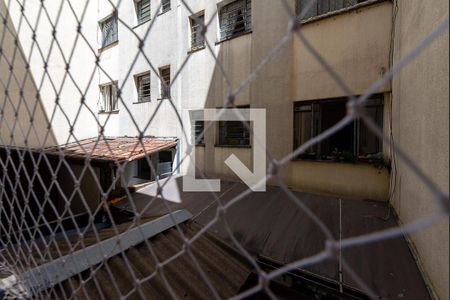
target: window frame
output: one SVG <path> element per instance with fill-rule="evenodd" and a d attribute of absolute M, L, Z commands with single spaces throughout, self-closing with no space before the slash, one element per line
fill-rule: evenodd
<path fill-rule="evenodd" d="M 310 8 L 308 12 L 305 15 L 300 21 L 317 18 L 322 16 L 343 10 L 351 8 L 357 6 L 362 3 L 369 1 L 370 0 L 314 0 L 314 4 Z M 303 1 L 306 5 L 310 0 L 296 0 L 296 13 L 298 17 L 300 15 Z M 339 6 L 339 2 L 343 4 Z"/>
<path fill-rule="evenodd" d="M 171 97 L 171 69 L 170 65 L 167 66 L 159 68 L 160 84 L 160 99 L 170 99 Z M 168 76 L 168 83 L 163 73 L 163 72 L 167 71 L 167 69 L 169 73 Z"/>
<path fill-rule="evenodd" d="M 249 129 L 244 125 L 242 121 L 218 121 L 217 124 L 216 147 L 235 148 L 252 148 L 252 121 L 245 121 L 248 125 Z M 223 142 L 221 135 L 221 128 L 227 128 L 226 126 L 232 124 L 242 124 L 242 131 L 248 135 L 241 138 L 248 141 L 246 143 L 242 143 L 236 144 L 227 142 Z M 242 106 L 237 106 L 236 109 L 250 109 L 250 105 L 244 105 Z M 237 137 L 232 137 L 232 139 L 240 139 Z M 225 137 L 226 140 L 229 137 Z"/>
<path fill-rule="evenodd" d="M 138 26 L 147 22 L 151 20 L 151 0 L 140 0 L 135 2 L 135 7 L 137 24 Z M 148 15 L 143 16 L 142 12 L 143 8 L 143 3 L 148 3 Z"/>
<path fill-rule="evenodd" d="M 101 35 L 101 48 L 105 48 L 119 41 L 118 24 L 118 18 L 116 14 L 112 14 L 103 20 L 99 22 L 99 26 Z M 107 37 L 108 35 L 105 28 L 109 21 L 110 22 L 112 23 L 113 32 L 110 39 Z M 115 30 L 115 35 L 114 33 Z"/>
<path fill-rule="evenodd" d="M 307 141 L 321 133 L 328 128 L 322 128 L 323 124 L 322 120 L 323 108 L 326 104 L 342 102 L 345 106 L 348 100 L 347 98 L 334 98 L 330 99 L 313 100 L 293 102 L 293 150 L 296 150 Z M 369 155 L 383 152 L 383 141 L 377 138 L 378 143 L 376 152 L 370 153 L 363 153 L 361 150 L 361 144 L 362 138 L 361 133 L 362 129 L 371 135 L 375 136 L 374 134 L 369 132 L 360 119 L 356 119 L 351 125 L 353 126 L 353 132 L 351 137 L 352 151 L 346 151 L 351 152 L 355 159 Z M 331 156 L 331 153 L 323 153 L 322 149 L 322 143 L 319 143 L 306 150 L 303 154 L 295 159 L 300 160 L 329 161 L 329 159 L 324 159 L 325 156 Z M 378 125 L 384 127 L 384 115 L 385 99 L 383 94 L 377 94 L 368 99 L 369 102 L 365 105 L 365 109 L 373 108 L 378 109 L 376 113 L 380 113 L 380 120 L 378 120 Z M 299 135 L 302 128 L 297 126 L 299 121 L 296 114 L 311 113 L 310 122 L 310 137 L 305 140 L 298 139 Z M 304 106 L 304 110 L 299 109 Z M 310 106 L 309 110 L 305 107 Z"/>
<path fill-rule="evenodd" d="M 190 43 L 191 51 L 196 51 L 202 49 L 204 49 L 206 44 L 206 37 L 202 35 L 202 29 L 205 25 L 206 20 L 205 17 L 205 13 L 206 12 L 202 11 L 190 17 L 189 16 L 190 30 Z M 203 20 L 203 24 L 198 23 L 198 20 Z"/>
<path fill-rule="evenodd" d="M 219 42 L 225 41 L 252 32 L 252 27 L 253 23 L 252 18 L 252 0 L 236 0 L 232 1 L 228 1 L 219 5 L 218 10 L 218 22 Z M 242 20 L 244 27 L 242 30 L 237 28 L 236 24 L 239 22 L 228 16 L 227 18 L 223 15 L 226 14 L 233 15 L 234 10 L 230 9 L 240 2 L 244 3 L 243 4 L 243 11 L 240 16 L 244 18 Z M 231 29 L 227 29 L 226 26 L 234 26 L 233 32 L 227 32 Z M 239 18 L 238 14 L 235 18 Z"/>
<path fill-rule="evenodd" d="M 99 87 L 100 89 L 100 93 L 103 109 L 99 108 L 99 113 L 111 113 L 118 112 L 119 110 L 118 86 L 117 82 L 111 82 L 109 83 L 100 85 Z M 106 99 L 104 91 L 105 89 L 109 89 L 108 99 Z"/>
<path fill-rule="evenodd" d="M 151 102 L 151 75 L 150 71 L 149 71 L 136 75 L 135 76 L 135 83 L 136 87 L 137 101 L 136 103 L 142 103 Z M 142 80 L 147 77 L 148 77 L 148 95 L 146 96 L 141 95 L 141 94 L 143 87 L 141 86 Z"/>
<path fill-rule="evenodd" d="M 160 14 L 163 14 L 171 10 L 171 0 L 161 0 L 161 3 Z"/>

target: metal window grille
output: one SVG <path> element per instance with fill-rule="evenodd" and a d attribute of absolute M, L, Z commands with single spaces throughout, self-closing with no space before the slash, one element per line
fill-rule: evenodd
<path fill-rule="evenodd" d="M 171 8 L 171 0 L 162 0 L 161 3 L 161 12 L 163 13 L 169 11 Z"/>
<path fill-rule="evenodd" d="M 203 34 L 202 33 L 202 29 L 205 23 L 205 16 L 206 15 L 202 14 L 201 15 L 197 15 L 195 18 L 193 17 L 190 18 L 191 32 L 191 50 L 196 51 L 194 50 L 203 49 L 205 46 L 205 39 Z"/>
<path fill-rule="evenodd" d="M 221 146 L 250 146 L 250 132 L 249 130 L 250 122 L 243 123 L 238 121 L 223 121 L 219 123 L 219 135 L 218 140 L 219 138 L 218 145 Z"/>
<path fill-rule="evenodd" d="M 101 23 L 102 39 L 102 47 L 105 47 L 113 43 L 118 41 L 118 29 L 117 16 L 113 15 Z"/>
<path fill-rule="evenodd" d="M 148 74 L 141 75 L 136 77 L 136 81 L 138 98 L 138 102 L 147 102 L 151 100 L 151 79 L 150 81 L 151 76 L 150 73 L 146 73 Z"/>
<path fill-rule="evenodd" d="M 298 158 L 311 159 L 330 160 L 337 155 L 344 155 L 346 160 L 355 161 L 358 159 L 365 160 L 367 155 L 373 155 L 382 152 L 382 142 L 359 120 L 355 120 L 332 137 L 311 147 Z M 299 102 L 294 104 L 294 147 L 298 147 L 331 127 L 334 120 L 341 119 L 345 116 L 347 108 L 345 99 L 335 99 L 331 100 L 326 100 Z M 369 99 L 365 107 L 366 112 L 376 123 L 379 128 L 383 128 L 383 123 L 384 103 L 382 95 L 377 95 Z"/>
<path fill-rule="evenodd" d="M 113 83 L 106 85 L 100 87 L 101 93 L 101 98 L 100 109 L 98 109 L 102 112 L 110 112 L 117 111 L 118 109 L 117 87 L 117 85 Z"/>
<path fill-rule="evenodd" d="M 170 67 L 166 67 L 161 69 L 160 68 L 161 86 L 161 98 L 164 99 L 170 98 L 171 80 L 171 74 Z"/>
<path fill-rule="evenodd" d="M 219 17 L 220 25 L 220 33 L 221 41 L 237 35 L 248 32 L 252 29 L 251 12 L 251 0 L 237 0 L 225 6 L 220 9 Z"/>
<path fill-rule="evenodd" d="M 303 17 L 303 19 L 307 19 L 313 17 L 318 16 L 334 11 L 350 7 L 362 2 L 366 1 L 368 0 L 317 0 L 308 10 Z M 301 13 L 302 9 L 306 8 L 310 0 L 297 0 L 297 14 Z"/>
<path fill-rule="evenodd" d="M 141 24 L 150 20 L 151 18 L 151 1 L 149 0 L 142 0 L 136 3 L 136 9 L 138 24 Z"/>

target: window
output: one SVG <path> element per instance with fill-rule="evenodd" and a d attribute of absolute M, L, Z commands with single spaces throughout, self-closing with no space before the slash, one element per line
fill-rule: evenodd
<path fill-rule="evenodd" d="M 104 21 L 100 24 L 102 35 L 102 47 L 105 47 L 118 41 L 118 30 L 117 17 L 114 15 Z"/>
<path fill-rule="evenodd" d="M 136 9 L 138 24 L 141 24 L 150 20 L 151 18 L 151 4 L 150 0 L 141 0 L 136 3 Z"/>
<path fill-rule="evenodd" d="M 219 123 L 218 146 L 250 146 L 250 131 L 249 129 L 251 125 L 250 121 L 245 122 L 237 121 L 220 121 Z M 249 109 L 249 106 L 242 106 L 237 109 Z"/>
<path fill-rule="evenodd" d="M 162 0 L 161 3 L 161 13 L 164 13 L 170 10 L 171 8 L 171 0 Z"/>
<path fill-rule="evenodd" d="M 360 156 L 382 152 L 382 142 L 359 120 L 355 120 L 354 122 L 322 142 L 307 149 L 299 158 L 304 159 L 311 159 L 328 160 L 338 152 L 347 156 L 355 159 Z M 331 100 L 300 102 L 294 104 L 294 147 L 296 149 L 311 139 L 334 125 L 346 116 L 347 108 L 347 99 L 335 99 Z M 366 105 L 366 114 L 370 117 L 382 128 L 383 126 L 383 115 L 384 107 L 382 95 L 378 95 L 371 98 Z"/>
<path fill-rule="evenodd" d="M 302 19 L 307 19 L 313 17 L 318 16 L 334 11 L 353 6 L 359 3 L 367 1 L 368 0 L 314 0 L 311 6 Z M 297 0 L 297 13 L 298 15 L 302 13 L 302 9 L 306 8 L 310 0 Z"/>
<path fill-rule="evenodd" d="M 205 47 L 205 41 L 204 37 L 202 33 L 202 29 L 205 24 L 205 17 L 204 13 L 201 14 L 190 18 L 191 32 L 191 50 L 196 50 L 201 49 Z"/>
<path fill-rule="evenodd" d="M 196 145 L 204 145 L 205 143 L 204 131 L 205 129 L 205 122 L 203 121 L 197 121 L 199 120 L 195 121 L 194 122 L 192 126 L 193 126 L 192 133 L 193 131 L 193 144 Z"/>
<path fill-rule="evenodd" d="M 164 99 L 170 98 L 170 88 L 171 80 L 170 75 L 171 77 L 170 71 L 170 67 L 160 68 L 161 86 L 161 98 Z"/>
<path fill-rule="evenodd" d="M 150 77 L 150 73 L 145 73 L 147 74 L 141 75 L 136 77 L 136 83 L 138 99 L 138 102 L 147 102 L 151 100 L 151 92 Z"/>
<path fill-rule="evenodd" d="M 100 103 L 100 112 L 110 112 L 117 111 L 118 109 L 117 88 L 117 87 L 116 83 L 112 83 L 110 84 L 104 85 L 100 87 L 101 97 L 102 97 Z"/>
<path fill-rule="evenodd" d="M 251 31 L 251 0 L 237 0 L 225 6 L 220 9 L 219 17 L 220 27 L 220 36 L 221 40 L 225 40 L 234 36 L 247 32 Z"/>

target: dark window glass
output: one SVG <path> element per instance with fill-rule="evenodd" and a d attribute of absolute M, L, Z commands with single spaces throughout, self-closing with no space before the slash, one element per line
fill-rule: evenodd
<path fill-rule="evenodd" d="M 143 158 L 143 159 L 138 160 L 137 177 L 141 179 L 146 179 L 151 180 L 151 168 L 147 158 Z"/>
<path fill-rule="evenodd" d="M 220 121 L 219 124 L 219 146 L 250 146 L 250 132 L 243 122 L 237 121 Z M 246 122 L 249 127 L 251 122 Z"/>
<path fill-rule="evenodd" d="M 374 134 L 359 120 L 356 120 L 350 124 L 322 142 L 307 149 L 299 158 L 308 159 L 320 159 L 327 160 L 338 153 L 349 158 L 350 156 L 355 157 L 382 152 L 382 141 Z M 346 116 L 347 108 L 347 99 L 335 99 L 333 100 L 328 100 L 301 102 L 294 104 L 294 147 L 296 149 L 314 137 L 332 127 Z M 371 98 L 367 103 L 365 107 L 367 115 L 373 119 L 381 129 L 383 126 L 383 121 L 384 103 L 382 95 L 378 95 Z"/>

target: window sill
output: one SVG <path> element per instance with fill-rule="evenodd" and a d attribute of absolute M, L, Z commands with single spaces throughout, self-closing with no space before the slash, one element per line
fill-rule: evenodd
<path fill-rule="evenodd" d="M 115 110 L 113 111 L 99 111 L 98 114 L 101 115 L 108 115 L 115 114 L 119 114 L 120 111 L 119 110 Z"/>
<path fill-rule="evenodd" d="M 327 19 L 335 16 L 343 14 L 369 6 L 383 2 L 387 1 L 389 0 L 370 0 L 363 2 L 349 7 L 334 11 L 329 12 L 324 14 L 312 17 L 305 19 L 299 21 L 301 25 L 303 25 L 316 22 L 323 19 Z"/>
<path fill-rule="evenodd" d="M 246 149 L 250 149 L 253 147 L 250 145 L 223 145 L 217 144 L 213 146 L 216 148 L 235 148 Z"/>
<path fill-rule="evenodd" d="M 200 47 L 197 48 L 193 49 L 192 49 L 187 52 L 188 55 L 194 53 L 201 51 L 207 48 L 204 46 Z"/>
<path fill-rule="evenodd" d="M 99 54 L 100 53 L 116 46 L 120 43 L 119 42 L 118 40 L 114 42 L 102 47 L 98 49 Z"/>
<path fill-rule="evenodd" d="M 162 98 L 158 98 L 157 101 L 170 100 L 170 97 L 164 97 Z"/>
<path fill-rule="evenodd" d="M 195 147 L 205 148 L 207 146 L 203 143 L 198 143 L 200 144 L 196 144 Z"/>
<path fill-rule="evenodd" d="M 150 22 L 152 20 L 150 19 L 148 20 L 147 20 L 138 24 L 133 27 L 133 29 L 135 29 L 144 25 Z"/>
<path fill-rule="evenodd" d="M 252 34 L 253 30 L 247 30 L 249 31 L 242 32 L 223 39 L 216 42 L 215 45 L 218 45 L 227 41 L 240 37 L 245 35 Z"/>
<path fill-rule="evenodd" d="M 142 101 L 134 102 L 132 103 L 133 105 L 140 104 L 149 103 L 152 101 L 150 100 L 146 100 L 148 101 Z"/>

